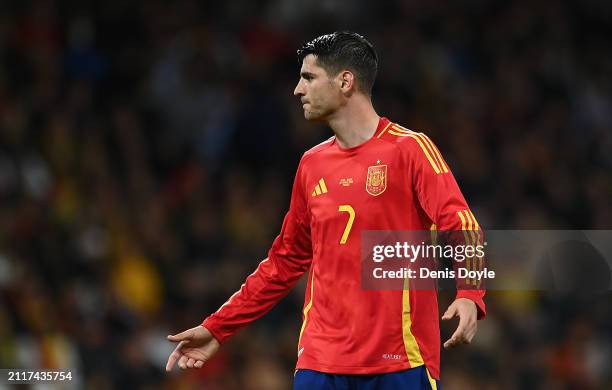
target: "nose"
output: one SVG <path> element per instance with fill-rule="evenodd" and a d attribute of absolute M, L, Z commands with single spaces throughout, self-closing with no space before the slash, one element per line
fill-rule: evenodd
<path fill-rule="evenodd" d="M 299 97 L 304 96 L 305 92 L 304 94 L 303 88 L 302 79 L 300 79 L 297 84 L 294 90 L 293 95 Z"/>

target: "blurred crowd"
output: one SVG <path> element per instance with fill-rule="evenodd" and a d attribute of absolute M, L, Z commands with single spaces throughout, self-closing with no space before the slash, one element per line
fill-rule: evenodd
<path fill-rule="evenodd" d="M 300 71 L 294 51 L 305 41 L 334 30 L 351 29 L 364 35 L 376 46 L 381 62 L 372 100 L 379 113 L 411 129 L 426 132 L 440 147 L 481 225 L 487 229 L 611 229 L 612 216 L 612 3 L 590 0 L 577 2 L 485 1 L 440 2 L 325 0 L 317 2 L 290 0 L 199 2 L 194 0 L 104 1 L 7 0 L 0 2 L 0 367 L 71 368 L 81 388 L 184 388 L 270 390 L 291 388 L 303 299 L 302 284 L 266 316 L 232 339 L 202 371 L 167 374 L 162 370 L 171 347 L 164 336 L 195 325 L 227 299 L 258 264 L 280 228 L 297 164 L 302 152 L 332 135 L 329 129 L 305 121 L 293 91 Z M 584 298 L 528 292 L 492 292 L 487 299 L 489 310 L 473 345 L 442 353 L 443 387 L 449 389 L 612 389 L 612 314 L 611 293 Z M 443 338 L 455 328 L 452 324 L 443 326 Z M 451 295 L 441 298 L 441 307 L 450 303 Z"/>

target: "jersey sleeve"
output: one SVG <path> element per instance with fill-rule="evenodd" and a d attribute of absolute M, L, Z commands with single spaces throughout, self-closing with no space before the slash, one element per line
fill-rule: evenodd
<path fill-rule="evenodd" d="M 312 249 L 310 233 L 310 226 L 307 207 L 307 201 L 302 181 L 302 162 L 300 162 L 293 186 L 289 210 L 284 219 L 280 233 L 274 241 L 268 253 L 268 257 L 264 259 L 236 293 L 214 313 L 205 319 L 202 323 L 221 344 L 234 334 L 247 325 L 265 314 L 281 299 L 285 296 L 297 282 L 302 274 L 308 270 L 312 261 Z"/>
<path fill-rule="evenodd" d="M 435 225 L 437 230 L 450 233 L 450 237 L 463 240 L 463 244 L 469 244 L 474 245 L 483 242 L 483 233 L 460 190 L 458 185 L 452 173 L 435 144 L 424 133 L 412 133 L 408 142 L 411 159 L 413 184 L 416 195 L 423 210 Z M 467 298 L 475 302 L 478 309 L 478 319 L 485 318 L 486 310 L 483 298 L 485 294 L 485 289 L 480 287 L 480 283 L 473 280 L 457 279 L 457 293 L 456 298 Z M 483 259 L 466 259 L 465 267 L 469 269 L 478 269 L 483 267 Z M 458 263 L 454 262 L 452 266 L 456 267 Z"/>

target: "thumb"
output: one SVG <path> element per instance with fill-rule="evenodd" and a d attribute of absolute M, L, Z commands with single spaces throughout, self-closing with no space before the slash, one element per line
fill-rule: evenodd
<path fill-rule="evenodd" d="M 452 304 L 451 304 L 442 317 L 442 320 L 448 320 L 452 318 L 456 315 L 457 311 L 457 309 L 456 305 Z"/>
<path fill-rule="evenodd" d="M 184 331 L 175 335 L 168 335 L 167 338 L 169 341 L 178 342 L 185 340 L 190 340 L 192 337 L 192 328 L 188 330 Z"/>

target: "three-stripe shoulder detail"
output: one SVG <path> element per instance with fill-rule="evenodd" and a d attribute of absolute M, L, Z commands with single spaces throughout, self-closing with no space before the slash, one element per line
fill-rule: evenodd
<path fill-rule="evenodd" d="M 415 132 L 409 129 L 403 127 L 397 124 L 393 123 L 386 131 L 388 134 L 399 137 L 408 137 L 414 139 L 424 154 L 436 174 L 448 173 L 449 171 L 448 167 L 437 147 L 429 137 L 423 133 Z"/>

